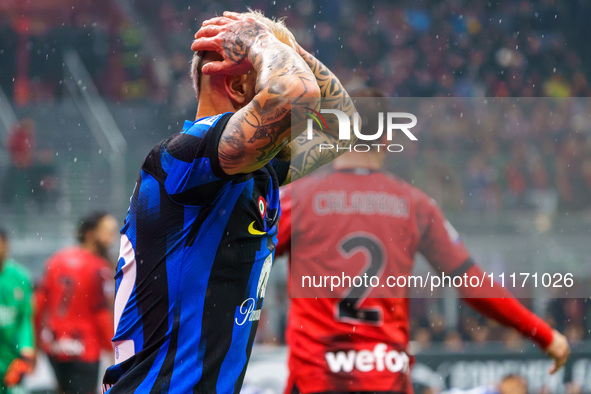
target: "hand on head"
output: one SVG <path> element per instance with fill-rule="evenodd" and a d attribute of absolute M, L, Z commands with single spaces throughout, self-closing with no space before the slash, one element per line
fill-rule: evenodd
<path fill-rule="evenodd" d="M 248 58 L 249 50 L 255 42 L 265 36 L 273 37 L 271 30 L 263 23 L 251 17 L 238 13 L 226 11 L 222 17 L 217 17 L 204 21 L 201 28 L 195 35 L 195 40 L 190 48 L 194 51 L 213 51 L 222 56 L 223 60 L 210 62 L 204 65 L 202 69 L 203 74 L 230 74 L 234 75 L 246 73 L 252 66 Z"/>

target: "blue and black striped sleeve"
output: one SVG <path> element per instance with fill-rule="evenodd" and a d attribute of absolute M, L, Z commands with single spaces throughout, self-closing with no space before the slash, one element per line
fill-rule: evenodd
<path fill-rule="evenodd" d="M 160 165 L 162 170 L 163 184 L 166 191 L 174 201 L 185 204 L 201 204 L 214 194 L 226 183 L 235 176 L 225 174 L 220 165 L 218 154 L 218 146 L 221 135 L 232 113 L 227 113 L 219 116 L 203 119 L 193 123 L 186 122 L 183 131 L 163 142 L 159 149 Z"/>

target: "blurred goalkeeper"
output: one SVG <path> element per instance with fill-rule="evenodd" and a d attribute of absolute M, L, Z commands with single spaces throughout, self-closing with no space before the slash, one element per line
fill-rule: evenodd
<path fill-rule="evenodd" d="M 13 388 L 19 384 L 24 376 L 32 372 L 35 358 L 32 309 L 32 290 L 29 275 L 24 268 L 12 260 L 8 258 L 9 240 L 6 232 L 0 228 L 0 379 L 0 393 L 11 393 Z"/>
<path fill-rule="evenodd" d="M 407 276 L 411 274 L 416 252 L 421 253 L 435 270 L 452 276 L 475 275 L 480 277 L 483 272 L 473 261 L 457 233 L 431 198 L 413 186 L 382 170 L 386 152 L 374 150 L 362 153 L 350 152 L 336 159 L 328 170 L 299 181 L 294 188 L 282 190 L 283 215 L 280 222 L 277 253 L 291 248 L 291 276 L 299 278 L 298 274 L 321 277 L 328 273 L 343 272 L 343 266 L 354 264 L 359 268 L 354 275 L 363 272 L 384 278 L 388 275 Z M 292 298 L 288 319 L 287 335 L 290 377 L 285 394 L 310 393 L 412 393 L 410 370 L 411 358 L 407 353 L 409 338 L 409 307 L 406 289 L 392 289 L 396 295 L 388 298 L 367 298 L 371 288 L 352 287 L 344 290 L 340 298 Z M 519 303 L 506 289 L 496 284 L 484 293 L 480 289 L 460 288 L 461 295 L 474 309 L 506 326 L 512 327 L 539 345 L 554 361 L 551 374 L 564 365 L 571 351 L 566 339 Z M 377 116 L 364 116 L 378 111 L 366 101 L 357 101 L 356 106 L 368 130 L 378 130 Z M 379 90 L 365 89 L 352 94 L 353 97 L 384 97 Z M 296 284 L 292 281 L 291 290 L 293 295 Z"/>

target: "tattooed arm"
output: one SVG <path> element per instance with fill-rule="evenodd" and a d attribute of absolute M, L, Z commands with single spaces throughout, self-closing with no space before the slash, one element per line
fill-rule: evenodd
<path fill-rule="evenodd" d="M 265 165 L 290 141 L 292 115 L 302 119 L 306 106 L 316 106 L 320 95 L 319 87 L 311 70 L 303 59 L 295 50 L 279 41 L 265 25 L 250 17 L 235 13 L 225 12 L 223 17 L 213 19 L 205 23 L 196 36 L 197 40 L 193 44 L 192 49 L 198 51 L 215 51 L 223 56 L 223 61 L 207 63 L 202 69 L 204 74 L 224 73 L 233 74 L 244 74 L 252 67 L 256 73 L 255 95 L 249 104 L 241 109 L 229 120 L 219 142 L 218 153 L 221 166 L 225 173 L 232 174 L 251 172 Z"/>
<path fill-rule="evenodd" d="M 335 115 L 325 116 L 327 129 L 322 131 L 314 130 L 313 139 L 308 140 L 305 133 L 296 137 L 292 143 L 292 148 L 293 155 L 291 159 L 290 168 L 285 184 L 292 182 L 328 163 L 346 151 L 344 148 L 356 143 L 355 133 L 351 132 L 351 140 L 338 140 L 338 123 Z M 297 44 L 298 52 L 313 72 L 321 92 L 322 102 L 322 108 L 339 110 L 347 114 L 352 124 L 355 108 L 352 100 L 337 77 L 323 64 Z M 320 144 L 330 144 L 335 148 L 330 150 L 325 149 L 319 150 Z"/>

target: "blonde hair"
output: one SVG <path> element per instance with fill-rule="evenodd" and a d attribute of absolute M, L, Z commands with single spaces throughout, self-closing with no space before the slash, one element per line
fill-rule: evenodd
<path fill-rule="evenodd" d="M 244 15 L 251 17 L 260 22 L 265 24 L 272 32 L 279 41 L 295 49 L 296 45 L 296 41 L 292 33 L 286 26 L 284 22 L 284 18 L 276 19 L 271 19 L 266 17 L 261 11 L 248 8 L 248 12 L 244 13 Z"/>
<path fill-rule="evenodd" d="M 292 33 L 286 26 L 282 18 L 280 19 L 271 19 L 267 17 L 259 10 L 255 10 L 248 8 L 248 12 L 243 13 L 243 15 L 250 17 L 264 24 L 268 27 L 278 40 L 294 49 L 296 48 L 296 41 Z M 194 89 L 198 97 L 199 93 L 200 83 L 202 74 L 201 69 L 203 65 L 202 62 L 204 55 L 202 52 L 195 52 L 192 58 L 191 65 L 191 70 L 190 72 Z"/>

